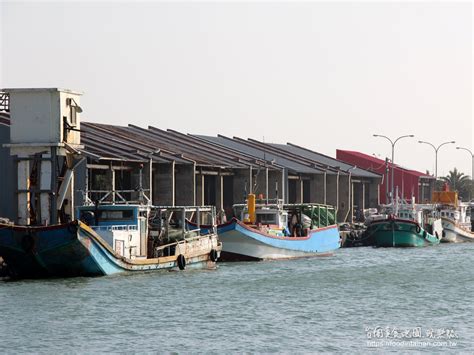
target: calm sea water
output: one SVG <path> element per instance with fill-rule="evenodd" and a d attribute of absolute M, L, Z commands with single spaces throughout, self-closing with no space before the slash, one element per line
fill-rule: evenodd
<path fill-rule="evenodd" d="M 179 353 L 264 352 L 329 352 L 406 351 L 410 349 L 427 352 L 472 352 L 474 348 L 473 304 L 474 300 L 474 243 L 423 248 L 397 249 L 352 248 L 338 250 L 333 257 L 253 263 L 222 263 L 216 271 L 168 272 L 108 277 L 6 282 L 0 282 L 0 352 L 12 353 L 175 352 Z M 406 334 L 401 338 L 394 338 L 393 328 L 407 331 L 421 326 L 422 338 L 408 339 Z M 382 338 L 369 339 L 368 334 L 377 327 L 388 328 L 389 333 L 377 333 Z M 447 336 L 439 334 L 444 330 L 450 334 L 452 343 L 447 343 Z M 409 340 L 420 341 L 410 345 Z"/>

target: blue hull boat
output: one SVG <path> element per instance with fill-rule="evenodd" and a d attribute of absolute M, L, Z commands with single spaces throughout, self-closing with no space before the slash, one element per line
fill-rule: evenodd
<path fill-rule="evenodd" d="M 261 230 L 248 225 L 234 218 L 229 223 L 218 226 L 218 235 L 223 244 L 221 256 L 221 260 L 225 261 L 236 260 L 257 260 L 282 259 L 329 255 L 340 247 L 340 238 L 338 229 L 336 225 L 310 230 L 306 236 L 284 236 L 272 235 Z"/>
<path fill-rule="evenodd" d="M 39 278 L 113 275 L 118 273 L 166 270 L 182 270 L 186 268 L 215 268 L 216 261 L 220 254 L 221 246 L 216 234 L 196 235 L 166 244 L 153 249 L 155 257 L 139 256 L 124 256 L 92 228 L 82 221 L 77 220 L 66 224 L 50 226 L 19 226 L 8 224 L 0 224 L 0 253 L 8 266 L 8 270 L 12 278 Z M 123 232 L 132 239 L 132 227 Z M 117 230 L 108 230 L 109 235 Z M 115 247 L 120 244 L 115 243 Z"/>
<path fill-rule="evenodd" d="M 247 261 L 275 259 L 285 259 L 329 255 L 340 247 L 340 236 L 338 228 L 335 222 L 335 215 L 333 207 L 313 204 L 300 204 L 296 205 L 284 204 L 273 205 L 265 204 L 256 205 L 254 213 L 254 224 L 247 218 L 248 210 L 247 205 L 234 205 L 235 215 L 241 215 L 241 219 L 233 218 L 230 222 L 217 225 L 217 234 L 223 244 L 220 261 Z M 187 221 L 188 228 L 198 228 L 204 234 L 214 232 L 210 226 L 202 225 Z M 241 221 L 246 219 L 246 223 Z"/>

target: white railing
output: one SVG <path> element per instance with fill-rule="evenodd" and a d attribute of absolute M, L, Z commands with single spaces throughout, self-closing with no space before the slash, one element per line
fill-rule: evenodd
<path fill-rule="evenodd" d="M 134 225 L 115 225 L 111 226 L 91 226 L 92 229 L 98 231 L 134 231 L 138 230 L 138 226 Z"/>

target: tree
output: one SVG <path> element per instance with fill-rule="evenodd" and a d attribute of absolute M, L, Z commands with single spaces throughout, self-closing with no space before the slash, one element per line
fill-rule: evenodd
<path fill-rule="evenodd" d="M 472 182 L 469 176 L 465 175 L 457 170 L 455 167 L 447 176 L 439 178 L 444 182 L 448 184 L 449 188 L 453 191 L 457 191 L 460 199 L 466 201 L 470 199 L 472 195 L 471 191 L 472 187 Z"/>

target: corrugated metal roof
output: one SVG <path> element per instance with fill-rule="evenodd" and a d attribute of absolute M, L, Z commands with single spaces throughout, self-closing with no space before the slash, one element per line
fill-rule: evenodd
<path fill-rule="evenodd" d="M 379 165 L 385 164 L 385 161 L 377 158 L 373 156 L 363 153 L 355 151 L 345 150 L 339 150 L 340 152 L 344 152 L 356 157 L 364 159 L 368 161 L 376 164 Z M 418 177 L 429 179 L 434 179 L 434 177 L 430 175 L 414 170 L 408 169 L 396 164 L 394 164 L 395 170 L 400 169 L 398 170 L 403 170 L 405 174 L 406 173 L 411 174 Z"/>
<path fill-rule="evenodd" d="M 321 174 L 324 172 L 322 169 L 299 163 L 296 161 L 271 152 L 260 148 L 250 142 L 246 142 L 239 140 L 226 137 L 221 135 L 216 137 L 212 136 L 198 135 L 193 135 L 195 136 L 213 143 L 220 145 L 220 146 L 229 148 L 268 162 L 272 162 L 288 169 L 291 173 Z"/>
<path fill-rule="evenodd" d="M 252 161 L 236 154 L 216 151 L 215 147 L 195 138 L 173 131 L 164 131 L 154 127 L 144 128 L 132 125 L 126 126 L 107 125 L 87 122 L 82 122 L 81 127 L 82 134 L 81 142 L 85 145 L 85 149 L 104 158 L 131 160 L 149 160 L 151 155 L 156 162 L 174 161 L 181 164 L 189 164 L 195 162 L 197 166 L 219 168 L 248 168 L 248 166 L 258 166 L 258 162 Z"/>
<path fill-rule="evenodd" d="M 119 126 L 95 124 L 84 122 L 81 125 L 81 144 L 83 144 L 85 150 L 97 155 L 104 159 L 143 162 L 149 161 L 150 157 L 156 162 L 161 163 L 169 162 L 173 160 L 172 156 L 161 157 L 152 153 L 156 150 L 147 144 L 143 144 L 128 137 L 124 138 L 118 130 Z"/>
<path fill-rule="evenodd" d="M 336 168 L 338 167 L 342 170 L 347 172 L 351 168 L 351 174 L 356 177 L 381 178 L 379 174 L 363 169 L 357 167 L 353 169 L 353 165 L 348 164 L 342 161 L 336 159 L 308 149 L 299 146 L 291 143 L 285 144 L 271 144 L 271 145 L 295 155 L 319 162 L 321 164 Z"/>
<path fill-rule="evenodd" d="M 171 135 L 180 141 L 195 147 L 199 148 L 200 152 L 205 152 L 213 156 L 218 156 L 222 158 L 228 159 L 230 158 L 233 162 L 237 161 L 246 164 L 246 166 L 260 167 L 266 164 L 263 160 L 257 159 L 251 155 L 243 154 L 242 152 L 233 150 L 226 147 L 220 146 L 208 141 L 195 136 L 189 134 L 185 134 L 172 130 L 168 129 L 166 132 L 167 136 Z M 282 167 L 276 166 L 279 170 Z M 166 131 L 161 131 L 164 133 Z M 273 167 L 268 167 L 271 169 Z"/>

